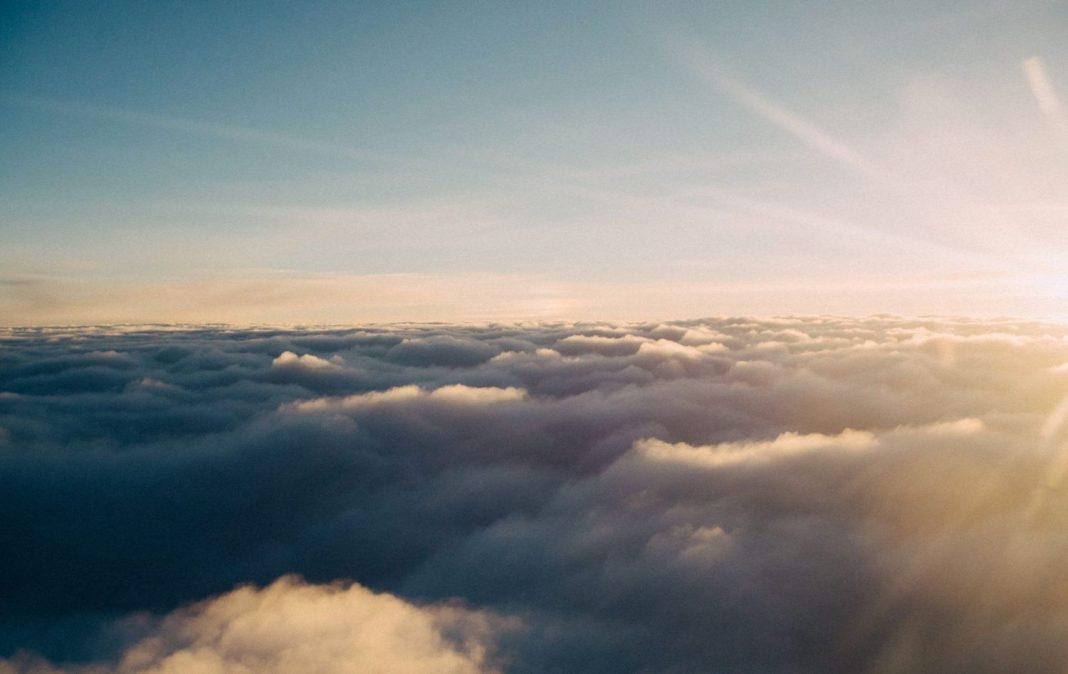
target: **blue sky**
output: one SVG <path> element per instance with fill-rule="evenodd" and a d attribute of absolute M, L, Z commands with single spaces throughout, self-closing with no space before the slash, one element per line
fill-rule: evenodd
<path fill-rule="evenodd" d="M 6 325 L 136 321 L 316 322 L 576 318 L 664 318 L 731 313 L 964 313 L 1062 317 L 1068 249 L 1068 5 L 1062 2 L 717 3 L 14 3 L 5 3 L 0 25 L 0 319 Z"/>

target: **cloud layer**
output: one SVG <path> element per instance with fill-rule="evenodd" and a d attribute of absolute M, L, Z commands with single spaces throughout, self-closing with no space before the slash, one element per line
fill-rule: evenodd
<path fill-rule="evenodd" d="M 721 319 L 663 324 L 438 325 L 299 330 L 157 327 L 118 329 L 10 330 L 0 334 L 0 545 L 13 553 L 0 557 L 0 655 L 9 671 L 169 671 L 181 657 L 230 671 L 238 661 L 256 671 L 333 671 L 389 662 L 388 670 L 463 671 L 839 671 L 1060 672 L 1068 665 L 1068 497 L 1064 496 L 1068 329 L 1047 324 L 879 318 Z M 299 617 L 299 628 L 276 636 L 275 627 Z"/>

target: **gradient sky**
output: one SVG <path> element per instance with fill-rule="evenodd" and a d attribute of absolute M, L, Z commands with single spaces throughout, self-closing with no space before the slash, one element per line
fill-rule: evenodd
<path fill-rule="evenodd" d="M 738 313 L 930 313 L 1065 318 L 1068 279 L 1068 2 L 755 2 L 697 3 L 394 3 L 6 2 L 0 10 L 0 325 L 165 321 L 260 323 L 577 318 L 661 318 Z"/>

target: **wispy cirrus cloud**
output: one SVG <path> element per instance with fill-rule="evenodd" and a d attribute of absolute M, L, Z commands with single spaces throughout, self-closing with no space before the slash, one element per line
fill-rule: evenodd
<path fill-rule="evenodd" d="M 421 162 L 417 160 L 359 148 L 348 147 L 342 144 L 318 141 L 296 136 L 247 127 L 197 120 L 168 114 L 150 113 L 112 105 L 102 105 L 60 100 L 9 91 L 0 91 L 0 103 L 26 109 L 56 114 L 183 133 L 208 138 L 222 139 L 238 143 L 356 161 L 415 166 Z"/>
<path fill-rule="evenodd" d="M 1038 56 L 1026 59 L 1022 66 L 1030 88 L 1041 110 L 1061 144 L 1068 149 L 1068 115 L 1047 73 L 1044 61 Z"/>
<path fill-rule="evenodd" d="M 749 111 L 787 133 L 821 155 L 838 163 L 865 177 L 878 180 L 886 180 L 886 173 L 872 161 L 847 143 L 819 127 L 743 81 L 733 76 L 709 50 L 691 41 L 676 39 L 673 43 L 673 50 L 695 76 Z"/>

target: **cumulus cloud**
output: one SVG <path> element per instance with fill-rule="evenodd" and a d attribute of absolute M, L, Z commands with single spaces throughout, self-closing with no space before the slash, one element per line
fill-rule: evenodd
<path fill-rule="evenodd" d="M 884 317 L 726 318 L 673 323 L 379 326 L 310 330 L 144 327 L 0 332 L 0 545 L 11 554 L 0 555 L 0 655 L 14 671 L 164 671 L 178 659 L 202 655 L 222 667 L 238 659 L 264 672 L 296 652 L 391 663 L 399 633 L 362 619 L 370 609 L 399 617 L 416 656 L 505 671 L 950 672 L 1062 672 L 1068 665 L 1068 547 L 1065 426 L 1068 329 L 1051 324 Z M 273 597 L 308 620 L 290 635 L 272 631 Z M 337 645 L 369 642 L 358 654 Z"/>
<path fill-rule="evenodd" d="M 453 384 L 427 391 L 415 385 L 409 385 L 390 388 L 384 391 L 376 391 L 344 397 L 339 399 L 321 398 L 293 403 L 287 408 L 297 412 L 320 411 L 358 410 L 383 406 L 403 406 L 413 404 L 417 401 L 465 406 L 480 406 L 495 403 L 521 400 L 526 397 L 526 391 L 513 387 L 502 388 L 496 387 L 474 387 L 461 384 Z"/>
<path fill-rule="evenodd" d="M 271 362 L 272 369 L 281 370 L 289 369 L 306 370 L 330 370 L 338 367 L 337 363 L 309 354 L 299 356 L 290 351 L 285 351 Z"/>
<path fill-rule="evenodd" d="M 771 441 L 723 443 L 717 445 L 696 447 L 685 443 L 668 443 L 655 439 L 643 439 L 635 444 L 635 449 L 645 460 L 677 462 L 698 466 L 714 467 L 736 463 L 762 463 L 810 451 L 838 449 L 854 450 L 870 448 L 876 442 L 872 433 L 848 429 L 835 436 L 816 434 L 800 435 L 796 433 L 783 433 Z M 942 426 L 956 428 L 959 422 L 950 422 Z"/>
<path fill-rule="evenodd" d="M 453 606 L 418 607 L 387 594 L 377 594 L 355 584 L 314 586 L 287 575 L 265 588 L 244 587 L 171 613 L 147 628 L 148 633 L 128 644 L 115 662 L 60 666 L 24 653 L 11 660 L 0 660 L 0 674 L 240 674 L 286 674 L 298 671 L 310 674 L 345 674 L 358 671 L 404 674 L 488 674 L 497 670 L 489 664 L 487 647 L 494 630 L 507 625 L 494 617 Z"/>

